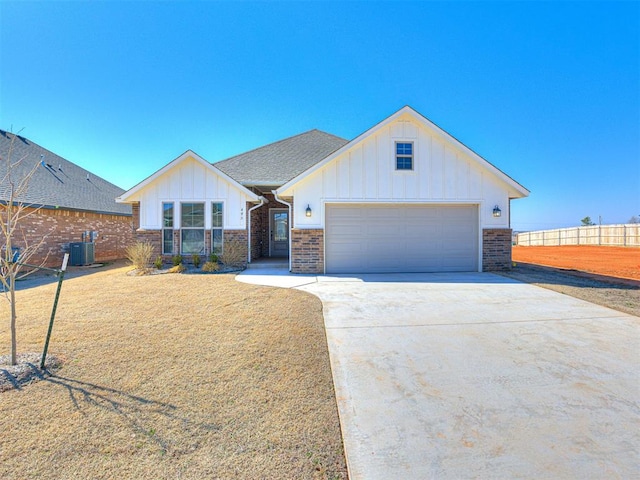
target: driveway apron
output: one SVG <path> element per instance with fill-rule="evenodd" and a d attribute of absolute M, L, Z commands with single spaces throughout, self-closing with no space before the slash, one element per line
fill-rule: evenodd
<path fill-rule="evenodd" d="M 328 344 L 350 478 L 358 479 L 577 478 L 638 478 L 640 414 L 639 406 L 640 318 L 488 273 L 463 274 L 407 274 L 322 277 L 295 288 L 315 294 L 322 300 Z"/>

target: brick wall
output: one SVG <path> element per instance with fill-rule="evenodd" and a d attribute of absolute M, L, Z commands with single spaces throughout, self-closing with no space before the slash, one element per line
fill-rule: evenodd
<path fill-rule="evenodd" d="M 277 201 L 273 194 L 262 194 L 270 202 L 251 212 L 251 234 L 252 238 L 251 242 L 252 256 L 253 260 L 263 257 L 269 257 L 269 230 L 270 226 L 269 211 L 274 208 L 279 208 L 288 210 L 288 206 Z M 292 199 L 286 199 L 288 202 Z M 252 204 L 247 208 L 251 208 Z"/>
<path fill-rule="evenodd" d="M 324 273 L 324 229 L 292 229 L 291 234 L 292 248 L 291 269 L 292 273 Z"/>
<path fill-rule="evenodd" d="M 162 249 L 162 232 L 159 230 L 137 230 L 135 233 L 135 238 L 136 242 L 146 242 L 150 243 L 153 247 L 153 252 L 152 261 L 159 255 L 161 255 Z"/>
<path fill-rule="evenodd" d="M 246 267 L 247 252 L 248 254 L 247 245 L 248 239 L 246 230 L 223 230 L 223 243 L 224 241 L 223 252 L 229 243 L 237 241 L 237 245 L 245 259 L 244 266 Z M 135 233 L 136 241 L 149 242 L 154 246 L 154 257 L 161 255 L 162 247 L 162 230 L 139 230 Z M 173 237 L 174 254 L 162 255 L 164 262 L 170 262 L 173 256 L 179 254 L 183 256 L 183 260 L 186 264 L 191 262 L 191 255 L 184 255 L 180 253 L 181 241 L 180 230 L 173 230 Z M 203 262 L 208 260 L 208 256 L 211 251 L 211 230 L 205 230 L 205 253 L 201 257 Z"/>
<path fill-rule="evenodd" d="M 135 203 L 131 205 L 132 209 L 132 221 L 133 229 L 136 230 L 141 227 L 140 226 L 140 204 L 139 202 L 135 202 Z"/>
<path fill-rule="evenodd" d="M 268 203 L 251 212 L 251 254 L 252 260 L 254 260 L 268 255 L 268 243 L 267 246 L 266 255 L 263 255 L 264 241 L 263 232 L 266 227 L 267 231 L 267 239 L 268 237 L 268 215 L 264 213 L 268 210 Z M 248 203 L 247 206 L 247 211 L 255 205 Z M 265 225 L 265 219 L 267 222 Z"/>
<path fill-rule="evenodd" d="M 244 261 L 242 265 L 243 268 L 246 268 L 247 264 L 248 248 L 248 235 L 247 230 L 224 230 L 223 235 L 223 254 L 228 251 L 230 247 L 230 243 L 235 243 L 234 248 L 238 248 L 240 250 L 240 254 L 243 255 Z"/>
<path fill-rule="evenodd" d="M 512 267 L 512 260 L 511 256 L 512 250 L 512 229 L 483 229 L 483 271 L 499 271 L 510 270 Z"/>
<path fill-rule="evenodd" d="M 102 262 L 125 258 L 125 248 L 134 241 L 132 216 L 104 214 L 90 212 L 43 208 L 36 211 L 32 209 L 27 209 L 31 214 L 22 220 L 13 239 L 13 245 L 24 249 L 26 245 L 35 245 L 46 236 L 44 242 L 27 263 L 39 264 L 47 258 L 46 265 L 51 266 L 60 266 L 64 253 L 69 253 L 69 242 L 82 242 L 84 231 L 95 231 L 99 233 L 95 241 L 95 262 Z"/>

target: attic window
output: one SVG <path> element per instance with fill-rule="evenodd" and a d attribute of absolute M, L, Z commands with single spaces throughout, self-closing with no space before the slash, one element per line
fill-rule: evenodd
<path fill-rule="evenodd" d="M 396 142 L 396 170 L 413 170 L 413 143 L 409 142 Z"/>

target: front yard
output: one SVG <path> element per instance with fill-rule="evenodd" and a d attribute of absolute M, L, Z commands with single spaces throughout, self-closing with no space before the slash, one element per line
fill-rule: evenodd
<path fill-rule="evenodd" d="M 0 393 L 0 478 L 326 478 L 346 478 L 346 469 L 319 299 L 299 291 L 253 286 L 236 282 L 233 275 L 186 275 L 126 276 L 127 267 L 118 266 L 64 281 L 50 352 L 64 358 L 64 366 L 48 379 Z M 56 285 L 51 283 L 18 291 L 19 352 L 41 351 Z M 8 304 L 4 300 L 0 309 L 0 354 L 8 354 Z"/>

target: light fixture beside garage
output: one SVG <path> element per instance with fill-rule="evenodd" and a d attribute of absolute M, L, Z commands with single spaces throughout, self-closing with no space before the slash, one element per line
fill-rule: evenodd
<path fill-rule="evenodd" d="M 501 217 L 501 210 L 497 204 L 493 209 L 493 217 Z"/>
<path fill-rule="evenodd" d="M 306 212 L 306 217 L 311 217 L 312 215 L 312 211 L 309 204 L 308 205 L 305 212 Z"/>

